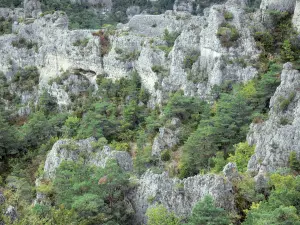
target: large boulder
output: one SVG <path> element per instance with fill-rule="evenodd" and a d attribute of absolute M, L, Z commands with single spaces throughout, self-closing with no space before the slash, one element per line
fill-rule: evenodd
<path fill-rule="evenodd" d="M 298 1 L 300 0 L 296 1 L 296 4 L 293 17 L 292 20 L 294 26 L 298 31 L 299 33 L 300 31 L 300 1 Z"/>

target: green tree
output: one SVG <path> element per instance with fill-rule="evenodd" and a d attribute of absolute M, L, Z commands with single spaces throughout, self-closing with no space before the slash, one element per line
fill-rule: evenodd
<path fill-rule="evenodd" d="M 239 172 L 246 172 L 247 168 L 248 162 L 250 158 L 254 153 L 255 146 L 249 146 L 247 142 L 243 142 L 236 145 L 234 145 L 235 150 L 234 154 L 230 154 L 230 156 L 228 159 L 229 162 L 235 162 L 237 166 Z"/>
<path fill-rule="evenodd" d="M 82 223 L 87 222 L 88 224 L 112 222 L 116 224 L 125 224 L 128 222 L 132 212 L 128 208 L 124 196 L 125 191 L 128 189 L 129 175 L 120 168 L 114 160 L 107 163 L 105 169 L 92 167 L 79 163 L 64 161 L 57 170 L 54 182 L 55 197 L 57 205 L 64 205 L 68 209 L 74 209 L 78 215 Z"/>
<path fill-rule="evenodd" d="M 213 199 L 211 196 L 205 196 L 203 200 L 196 204 L 194 208 L 193 209 L 191 216 L 189 217 L 187 225 L 197 225 L 201 224 L 212 225 L 229 225 L 230 221 L 228 216 L 225 210 L 221 208 L 215 207 Z"/>
<path fill-rule="evenodd" d="M 148 225 L 179 225 L 180 223 L 180 218 L 176 216 L 173 212 L 169 212 L 163 205 L 156 205 L 158 206 L 148 208 L 146 214 L 146 215 L 148 218 Z"/>

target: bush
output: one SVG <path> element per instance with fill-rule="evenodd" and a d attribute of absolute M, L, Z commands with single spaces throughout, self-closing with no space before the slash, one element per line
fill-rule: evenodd
<path fill-rule="evenodd" d="M 197 52 L 192 52 L 191 54 L 186 56 L 184 59 L 184 68 L 187 69 L 192 69 L 193 64 L 196 62 L 199 57 L 200 54 Z"/>
<path fill-rule="evenodd" d="M 89 39 L 87 38 L 83 38 L 85 39 L 78 40 L 73 43 L 73 46 L 80 47 L 78 46 L 82 47 L 86 47 L 89 41 Z"/>
<path fill-rule="evenodd" d="M 232 13 L 228 11 L 226 11 L 225 10 L 224 15 L 225 20 L 229 21 L 227 20 L 232 20 L 234 17 Z"/>
<path fill-rule="evenodd" d="M 170 160 L 171 159 L 171 155 L 169 150 L 166 150 L 162 152 L 161 155 L 161 160 L 166 162 Z"/>
<path fill-rule="evenodd" d="M 228 23 L 222 23 L 219 28 L 217 32 L 217 35 L 219 38 L 223 47 L 227 47 L 228 48 L 234 46 L 236 41 L 238 40 L 240 36 L 237 29 L 232 25 Z"/>
<path fill-rule="evenodd" d="M 274 50 L 274 39 L 270 32 L 266 31 L 267 32 L 256 32 L 254 35 L 254 37 L 255 41 L 259 43 L 258 45 L 262 47 L 265 51 L 269 52 L 273 52 Z"/>
<path fill-rule="evenodd" d="M 177 217 L 173 212 L 169 212 L 163 205 L 156 205 L 158 206 L 148 208 L 146 214 L 148 218 L 148 225 L 180 225 L 180 218 Z"/>
<path fill-rule="evenodd" d="M 298 154 L 294 151 L 290 153 L 289 158 L 289 167 L 295 171 L 298 172 L 300 172 L 300 160 L 298 160 L 297 155 Z"/>
<path fill-rule="evenodd" d="M 24 38 L 19 38 L 18 40 L 14 41 L 12 41 L 12 46 L 18 48 L 27 48 L 29 50 L 34 48 L 35 51 L 39 50 L 38 49 L 38 44 L 30 40 L 31 41 L 28 41 Z"/>
<path fill-rule="evenodd" d="M 0 17 L 0 36 L 5 34 L 9 34 L 12 33 L 12 19 L 5 19 L 4 17 Z"/>

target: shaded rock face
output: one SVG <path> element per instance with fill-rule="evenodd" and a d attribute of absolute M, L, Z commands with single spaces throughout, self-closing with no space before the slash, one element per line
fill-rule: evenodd
<path fill-rule="evenodd" d="M 199 175 L 181 180 L 174 178 L 169 178 L 166 173 L 160 174 L 155 174 L 148 170 L 141 178 L 139 181 L 139 185 L 130 198 L 131 201 L 136 212 L 135 215 L 135 224 L 146 224 L 146 217 L 145 215 L 147 208 L 152 206 L 157 203 L 162 204 L 169 210 L 174 211 L 177 215 L 185 217 L 189 215 L 194 205 L 206 195 L 210 195 L 214 198 L 217 205 L 230 211 L 234 211 L 234 199 L 232 191 L 232 184 L 226 178 L 216 175 Z"/>
<path fill-rule="evenodd" d="M 255 153 L 251 158 L 248 164 L 248 170 L 254 174 L 263 174 L 267 172 L 271 172 L 283 167 L 288 167 L 289 156 L 292 151 L 296 152 L 298 157 L 300 157 L 300 80 L 300 72 L 297 70 L 293 70 L 292 65 L 288 63 L 284 65 L 281 75 L 281 82 L 270 102 L 270 106 L 269 119 L 263 123 L 257 124 L 252 124 L 247 138 L 249 145 L 256 145 Z"/>
<path fill-rule="evenodd" d="M 112 159 L 116 159 L 120 167 L 126 171 L 131 171 L 133 166 L 132 160 L 129 153 L 120 151 L 115 151 L 111 149 L 107 146 L 104 146 L 102 150 L 100 149 L 93 149 L 92 144 L 95 140 L 92 138 L 77 141 L 67 140 L 60 140 L 56 142 L 53 146 L 51 150 L 48 154 L 45 162 L 44 171 L 44 178 L 48 179 L 52 179 L 55 175 L 55 171 L 57 167 L 59 167 L 60 163 L 66 160 L 69 161 L 75 161 L 84 160 L 85 164 L 98 166 L 103 168 L 108 160 Z M 84 155 L 84 159 L 82 159 L 81 155 Z"/>

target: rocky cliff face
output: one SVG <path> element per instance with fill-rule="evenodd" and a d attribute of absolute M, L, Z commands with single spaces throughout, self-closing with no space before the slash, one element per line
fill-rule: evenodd
<path fill-rule="evenodd" d="M 145 213 L 148 207 L 154 206 L 156 204 L 163 204 L 169 210 L 174 211 L 177 215 L 185 217 L 189 215 L 194 205 L 206 195 L 212 195 L 218 206 L 222 207 L 230 211 L 234 211 L 234 200 L 232 188 L 232 184 L 224 177 L 216 175 L 200 175 L 181 180 L 174 178 L 169 178 L 166 173 L 160 174 L 155 174 L 150 171 L 148 171 L 140 178 L 138 187 L 132 194 L 130 198 L 136 213 L 135 214 L 135 224 L 146 224 L 146 218 Z"/>
<path fill-rule="evenodd" d="M 130 75 L 131 71 L 136 70 L 140 75 L 143 85 L 148 89 L 152 96 L 152 105 L 160 103 L 167 97 L 169 92 L 181 89 L 188 95 L 197 95 L 203 98 L 207 97 L 213 85 L 219 85 L 226 81 L 243 82 L 253 78 L 257 73 L 256 69 L 252 66 L 259 53 L 255 46 L 254 40 L 248 28 L 252 22 L 243 10 L 244 2 L 229 1 L 223 5 L 216 5 L 206 10 L 204 17 L 194 16 L 185 12 L 173 12 L 169 11 L 161 15 L 137 15 L 132 17 L 128 24 L 120 25 L 114 35 L 110 35 L 110 52 L 102 58 L 101 49 L 99 45 L 99 37 L 93 36 L 91 30 L 68 30 L 68 19 L 63 12 L 56 12 L 52 14 L 42 14 L 36 19 L 26 20 L 22 23 L 14 22 L 13 29 L 13 34 L 0 37 L 1 46 L 0 51 L 1 58 L 0 63 L 0 70 L 6 74 L 14 74 L 8 62 L 11 62 L 18 67 L 35 66 L 40 70 L 40 87 L 44 87 L 48 81 L 61 75 L 66 70 L 80 70 L 93 84 L 97 74 L 106 74 L 108 78 L 116 79 Z M 239 37 L 234 45 L 229 47 L 224 47 L 221 43 L 217 34 L 221 25 L 226 23 L 235 28 Z M 12 46 L 12 42 L 24 39 L 28 42 L 36 43 L 37 48 L 35 50 L 24 47 L 18 48 Z M 175 32 L 179 35 L 173 46 L 170 46 L 164 37 L 165 30 L 172 34 Z M 228 11 L 232 16 L 228 22 L 224 16 Z M 67 104 L 67 101 L 58 98 L 58 102 Z M 189 59 L 192 53 L 193 59 Z M 154 70 L 155 67 L 161 70 Z"/>
<path fill-rule="evenodd" d="M 300 96 L 299 92 L 300 84 L 300 72 L 293 69 L 291 63 L 286 63 L 281 74 L 281 84 L 276 91 L 270 102 L 270 108 L 269 119 L 263 123 L 253 124 L 247 138 L 249 144 L 256 146 L 255 153 L 251 158 L 248 164 L 248 171 L 249 171 L 255 174 L 263 174 L 267 172 L 271 172 L 283 167 L 288 167 L 288 161 L 290 153 L 294 151 L 300 158 L 300 118 Z"/>
<path fill-rule="evenodd" d="M 70 140 L 60 140 L 55 143 L 52 148 L 48 154 L 45 162 L 44 171 L 44 178 L 48 179 L 54 177 L 56 168 L 59 167 L 60 163 L 65 160 L 70 161 L 78 161 L 83 160 L 83 163 L 90 165 L 94 165 L 100 167 L 105 167 L 106 162 L 111 159 L 116 159 L 120 167 L 126 171 L 132 170 L 132 160 L 129 153 L 121 151 L 116 151 L 112 150 L 109 146 L 105 146 L 101 149 L 92 146 L 95 141 L 93 138 L 83 140 L 76 141 Z"/>

